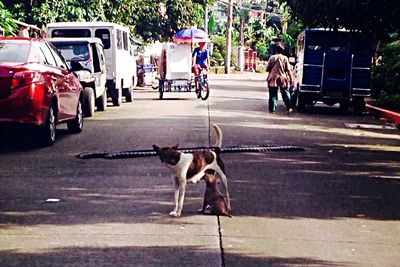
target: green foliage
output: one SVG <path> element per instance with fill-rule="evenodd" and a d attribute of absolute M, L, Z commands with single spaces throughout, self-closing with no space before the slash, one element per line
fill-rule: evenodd
<path fill-rule="evenodd" d="M 2 27 L 5 35 L 12 35 L 15 31 L 17 27 L 17 26 L 13 21 L 13 19 L 11 13 L 6 9 L 5 9 L 3 4 L 1 0 L 0 3 L 0 27 Z"/>
<path fill-rule="evenodd" d="M 210 58 L 211 64 L 213 66 L 219 66 L 224 65 L 226 49 L 226 42 L 225 37 L 219 36 L 215 36 L 217 37 L 212 38 L 213 49 L 212 54 Z"/>
<path fill-rule="evenodd" d="M 260 39 L 255 45 L 255 48 L 258 54 L 258 57 L 263 61 L 268 59 L 269 55 L 269 45 L 265 43 L 264 39 Z"/>
<path fill-rule="evenodd" d="M 397 0 L 375 0 L 371 1 L 349 0 L 338 0 L 334 1 L 318 0 L 311 1 L 307 0 L 286 0 L 296 18 L 303 21 L 305 26 L 313 27 L 340 28 L 344 28 L 356 30 L 360 30 L 366 32 L 373 32 L 379 35 L 392 32 L 399 32 L 400 26 L 400 20 L 398 19 L 400 15 L 400 6 Z"/>
<path fill-rule="evenodd" d="M 256 68 L 255 72 L 258 73 L 266 73 L 266 69 L 265 66 L 261 65 L 257 65 Z"/>
<path fill-rule="evenodd" d="M 380 62 L 378 61 L 373 70 L 373 89 L 374 95 L 381 104 L 382 105 L 389 108 L 393 108 L 400 111 L 400 39 L 397 39 L 386 44 L 382 47 L 381 52 L 381 58 Z"/>
<path fill-rule="evenodd" d="M 126 25 L 139 37 L 145 42 L 149 42 L 154 40 L 163 41 L 168 40 L 180 29 L 192 26 L 203 27 L 204 6 L 207 4 L 212 4 L 215 0 L 201 0 L 197 1 L 181 0 L 92 0 L 37 0 L 33 1 L 21 0 L 8 1 L 6 8 L 18 19 L 27 23 L 36 25 L 40 27 L 44 26 L 49 22 L 72 21 L 108 21 Z M 165 15 L 161 11 L 161 5 L 165 5 Z"/>

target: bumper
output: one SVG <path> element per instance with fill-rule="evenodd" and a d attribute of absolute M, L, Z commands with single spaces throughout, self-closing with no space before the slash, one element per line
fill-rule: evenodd
<path fill-rule="evenodd" d="M 44 105 L 36 102 L 38 101 L 33 101 L 25 95 L 16 93 L 11 95 L 5 99 L 0 99 L 0 123 L 12 123 L 25 124 L 42 125 L 46 118 L 48 107 Z"/>

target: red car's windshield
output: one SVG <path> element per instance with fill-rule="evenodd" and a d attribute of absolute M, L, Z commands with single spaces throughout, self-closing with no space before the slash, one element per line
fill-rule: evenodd
<path fill-rule="evenodd" d="M 30 45 L 28 42 L 23 42 L 7 41 L 4 40 L 0 41 L 0 63 L 5 62 L 9 62 L 22 63 L 26 61 L 29 53 Z"/>

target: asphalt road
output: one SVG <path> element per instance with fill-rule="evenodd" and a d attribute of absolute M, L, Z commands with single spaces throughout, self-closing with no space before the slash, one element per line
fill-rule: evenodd
<path fill-rule="evenodd" d="M 46 148 L 37 147 L 28 142 L 12 141 L 18 134 L 1 134 L 0 155 L 0 266 L 313 266 L 397 266 L 400 261 L 400 131 L 383 124 L 370 116 L 354 116 L 350 112 L 342 114 L 337 107 L 318 106 L 308 113 L 286 115 L 281 100 L 277 115 L 267 113 L 265 84 L 259 76 L 233 76 L 228 79 L 218 76 L 211 76 L 211 95 L 208 101 L 197 100 L 194 93 L 164 93 L 164 100 L 158 100 L 158 92 L 148 88 L 136 89 L 134 103 L 125 103 L 120 107 L 112 107 L 85 120 L 83 133 L 76 135 L 67 134 L 65 126 L 59 127 L 57 140 L 54 146 Z M 152 144 L 167 145 L 179 143 L 181 147 L 209 146 L 215 143 L 211 123 L 217 123 L 224 132 L 223 146 L 301 146 L 305 151 L 273 151 L 258 153 L 231 153 L 223 154 L 228 176 L 233 218 L 199 215 L 196 210 L 201 207 L 204 183 L 188 186 L 182 218 L 168 217 L 173 198 L 172 183 L 167 168 L 155 157 L 119 159 L 77 159 L 77 155 L 83 152 L 125 151 L 151 149 Z"/>

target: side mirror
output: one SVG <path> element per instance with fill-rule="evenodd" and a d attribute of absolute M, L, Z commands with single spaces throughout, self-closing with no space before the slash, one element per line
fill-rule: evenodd
<path fill-rule="evenodd" d="M 70 63 L 71 71 L 79 71 L 84 69 L 83 65 L 80 62 L 76 61 L 71 61 Z"/>

